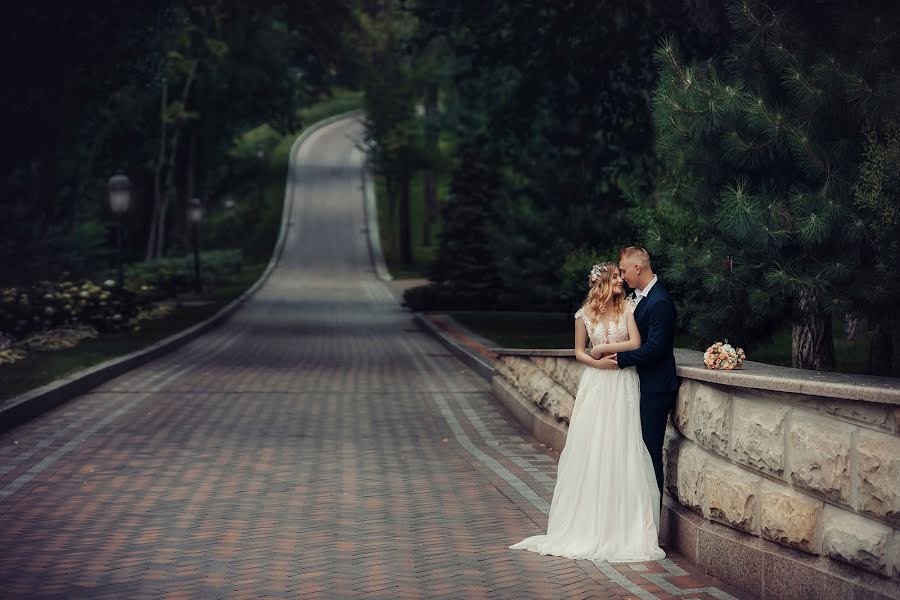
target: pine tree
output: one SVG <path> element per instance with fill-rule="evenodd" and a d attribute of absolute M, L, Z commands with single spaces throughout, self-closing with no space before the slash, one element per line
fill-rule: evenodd
<path fill-rule="evenodd" d="M 437 259 L 431 275 L 434 282 L 427 293 L 432 294 L 437 305 L 470 308 L 483 308 L 495 305 L 502 285 L 492 248 L 493 227 L 497 220 L 496 199 L 499 182 L 496 172 L 475 145 L 466 145 L 458 150 L 458 164 L 452 175 L 449 196 L 443 208 L 443 225 Z"/>
<path fill-rule="evenodd" d="M 667 172 L 660 187 L 668 217 L 691 225 L 679 233 L 659 227 L 649 234 L 648 246 L 665 257 L 665 275 L 683 290 L 688 327 L 706 340 L 726 335 L 748 346 L 783 322 L 792 323 L 793 366 L 818 369 L 833 368 L 832 313 L 848 311 L 865 240 L 865 228 L 852 195 L 862 157 L 865 126 L 896 110 L 897 76 L 893 69 L 897 59 L 897 13 L 881 18 L 860 6 L 810 0 L 773 5 L 750 0 L 729 3 L 729 20 L 734 32 L 728 52 L 704 62 L 686 63 L 672 38 L 661 44 L 656 54 L 661 73 L 652 101 L 658 155 Z"/>

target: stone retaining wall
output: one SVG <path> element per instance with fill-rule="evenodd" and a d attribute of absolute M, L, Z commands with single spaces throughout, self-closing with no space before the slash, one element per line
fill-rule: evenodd
<path fill-rule="evenodd" d="M 879 592 L 900 596 L 900 391 L 900 380 L 822 374 L 750 363 L 739 372 L 713 372 L 702 368 L 702 354 L 678 349 L 676 356 L 682 383 L 667 435 L 665 454 L 667 491 L 677 502 L 705 518 L 750 535 L 827 561 L 838 561 L 852 567 L 851 572 L 878 574 L 874 580 Z M 571 351 L 504 351 L 495 365 L 496 372 L 525 400 L 566 426 L 584 366 L 576 362 Z"/>

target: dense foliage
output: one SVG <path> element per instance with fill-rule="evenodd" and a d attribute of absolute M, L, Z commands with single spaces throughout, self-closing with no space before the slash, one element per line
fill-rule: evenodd
<path fill-rule="evenodd" d="M 492 240 L 497 236 L 498 216 L 496 205 L 499 189 L 499 178 L 497 172 L 483 154 L 483 146 L 472 145 L 461 147 L 458 152 L 458 165 L 444 209 L 442 237 L 443 242 L 431 273 L 432 284 L 411 289 L 405 296 L 407 303 L 414 307 L 483 308 L 496 302 L 495 295 L 502 285 L 496 262 L 493 257 Z"/>
<path fill-rule="evenodd" d="M 678 287 L 687 326 L 710 339 L 723 330 L 742 343 L 763 337 L 784 321 L 793 326 L 794 365 L 825 370 L 833 367 L 832 325 L 833 313 L 866 312 L 877 320 L 884 318 L 884 291 L 876 291 L 880 278 L 872 278 L 863 267 L 891 243 L 881 219 L 889 213 L 890 199 L 881 197 L 874 205 L 873 186 L 881 187 L 885 165 L 871 153 L 870 178 L 856 189 L 870 199 L 868 216 L 854 198 L 854 187 L 860 175 L 867 130 L 881 130 L 896 119 L 900 77 L 896 72 L 900 43 L 894 34 L 900 26 L 896 13 L 891 21 L 866 8 L 816 2 L 794 2 L 775 8 L 760 2 L 728 2 L 730 24 L 734 33 L 725 50 L 706 62 L 687 62 L 673 40 L 664 40 L 656 53 L 662 77 L 653 95 L 657 156 L 667 170 L 656 186 L 665 201 L 685 215 L 686 228 L 672 228 L 662 220 L 651 229 L 646 243 L 666 260 L 665 276 Z M 873 302 L 882 308 L 872 312 Z"/>
<path fill-rule="evenodd" d="M 584 269 L 597 260 L 615 260 L 622 245 L 644 244 L 680 302 L 681 327 L 706 341 L 727 336 L 750 351 L 779 327 L 792 327 L 795 365 L 828 369 L 832 363 L 832 323 L 844 318 L 871 338 L 870 367 L 876 372 L 900 373 L 899 278 L 900 77 L 900 8 L 886 3 L 828 0 L 635 0 L 491 0 L 261 1 L 177 0 L 132 5 L 102 0 L 89 6 L 20 3 L 5 12 L 0 50 L 11 57 L 0 102 L 0 125 L 6 136 L 0 152 L 0 175 L 6 184 L 0 203 L 0 282 L 6 287 L 107 274 L 114 260 L 115 222 L 106 205 L 104 182 L 119 168 L 135 183 L 135 200 L 124 221 L 126 261 L 155 282 L 180 281 L 189 264 L 173 267 L 193 244 L 184 209 L 197 196 L 208 210 L 202 240 L 215 248 L 240 240 L 244 257 L 267 257 L 281 212 L 263 199 L 268 174 L 284 169 L 283 157 L 296 132 L 319 115 L 304 109 L 342 85 L 363 90 L 371 164 L 384 181 L 390 220 L 401 224 L 387 244 L 411 263 L 413 239 L 438 246 L 431 287 L 408 296 L 419 307 L 446 305 L 569 311 L 584 293 Z M 412 235 L 411 194 L 422 181 L 422 235 Z M 449 193 L 439 207 L 438 188 L 449 178 Z M 435 240 L 430 226 L 442 214 L 443 230 Z"/>
<path fill-rule="evenodd" d="M 453 170 L 453 189 L 466 185 L 468 197 L 479 196 L 457 149 L 477 144 L 499 178 L 481 191 L 497 215 L 487 253 L 466 255 L 470 231 L 445 229 L 438 255 L 458 257 L 460 269 L 436 273 L 443 289 L 471 287 L 491 259 L 490 273 L 498 273 L 494 307 L 567 310 L 583 295 L 583 268 L 598 259 L 617 259 L 617 248 L 634 243 L 644 244 L 681 303 L 682 328 L 706 341 L 727 336 L 752 350 L 781 326 L 793 328 L 794 365 L 826 369 L 833 365 L 832 324 L 837 316 L 865 326 L 872 341 L 870 369 L 898 373 L 900 329 L 892 307 L 900 298 L 896 272 L 898 228 L 897 188 L 898 30 L 900 9 L 883 4 L 827 1 L 687 0 L 672 3 L 634 2 L 416 0 L 365 4 L 371 19 L 398 34 L 376 69 L 396 64 L 404 85 L 368 86 L 367 103 L 385 115 L 396 109 L 395 128 L 370 127 L 375 148 L 402 148 L 404 168 L 417 168 L 407 157 L 434 161 L 427 132 L 437 124 L 443 163 Z M 444 306 L 453 299 L 430 292 L 410 292 L 417 306 Z"/>
<path fill-rule="evenodd" d="M 258 196 L 246 183 L 260 181 L 275 146 L 262 146 L 262 156 L 233 155 L 234 140 L 244 132 L 266 122 L 283 136 L 302 126 L 297 110 L 315 101 L 350 74 L 343 31 L 353 26 L 352 12 L 345 2 L 237 2 L 228 0 L 168 1 L 133 4 L 102 0 L 86 6 L 75 3 L 48 6 L 42 3 L 18 3 L 4 12 L 0 50 L 10 58 L 0 101 L 0 128 L 5 134 L 0 156 L 0 180 L 6 182 L 0 206 L 0 282 L 21 283 L 64 274 L 89 275 L 110 264 L 114 222 L 106 205 L 105 182 L 118 169 L 125 171 L 135 185 L 135 198 L 124 220 L 126 259 L 135 260 L 182 253 L 191 246 L 185 214 L 187 200 L 198 196 L 210 212 L 219 208 L 221 197 L 231 193 L 239 203 Z M 266 216 L 258 210 L 244 215 L 249 221 L 259 222 Z"/>

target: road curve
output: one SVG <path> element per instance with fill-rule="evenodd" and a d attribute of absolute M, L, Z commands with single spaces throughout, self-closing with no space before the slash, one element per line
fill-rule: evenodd
<path fill-rule="evenodd" d="M 0 596 L 12 598 L 166 598 L 170 597 L 373 598 L 611 598 L 635 593 L 635 584 L 612 567 L 506 550 L 508 545 L 544 529 L 555 473 L 554 455 L 540 448 L 491 401 L 489 385 L 420 331 L 373 272 L 365 236 L 361 182 L 360 123 L 350 117 L 318 130 L 302 145 L 290 170 L 288 189 L 293 201 L 283 256 L 262 288 L 222 326 L 172 353 L 116 379 L 0 437 Z M 668 575 L 685 575 L 672 561 L 649 569 Z"/>

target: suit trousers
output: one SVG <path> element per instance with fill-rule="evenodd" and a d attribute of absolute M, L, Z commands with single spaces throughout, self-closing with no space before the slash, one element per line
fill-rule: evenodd
<path fill-rule="evenodd" d="M 662 451 L 668 417 L 674 405 L 678 393 L 677 390 L 672 392 L 642 392 L 640 400 L 640 418 L 644 443 L 651 457 L 659 489 L 663 494 L 663 472 Z"/>

